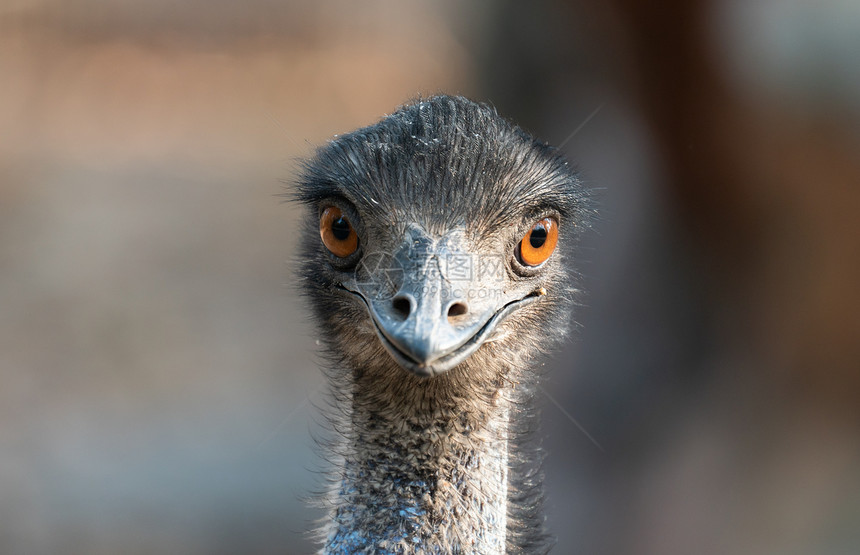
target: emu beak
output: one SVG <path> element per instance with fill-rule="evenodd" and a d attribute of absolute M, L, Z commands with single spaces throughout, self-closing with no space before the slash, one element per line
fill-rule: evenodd
<path fill-rule="evenodd" d="M 478 258 L 464 250 L 462 233 L 455 232 L 434 240 L 416 226 L 410 226 L 400 248 L 392 255 L 365 256 L 364 266 L 347 289 L 362 298 L 366 304 L 380 340 L 400 366 L 420 376 L 440 375 L 463 362 L 485 342 L 504 318 L 518 308 L 538 299 L 544 292 L 540 290 L 521 295 L 506 292 L 505 260 L 501 258 Z"/>

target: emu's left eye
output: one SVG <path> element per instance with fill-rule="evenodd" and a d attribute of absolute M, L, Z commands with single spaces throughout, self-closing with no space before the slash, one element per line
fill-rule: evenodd
<path fill-rule="evenodd" d="M 341 258 L 345 258 L 356 252 L 358 248 L 358 236 L 349 221 L 343 214 L 339 208 L 331 206 L 324 209 L 320 218 L 320 235 L 325 246 L 333 254 Z"/>
<path fill-rule="evenodd" d="M 541 264 L 547 260 L 553 253 L 557 244 L 558 238 L 558 224 L 556 220 L 552 218 L 544 218 L 534 224 L 533 226 L 523 238 L 518 246 L 517 253 L 519 260 L 524 265 L 533 267 Z"/>

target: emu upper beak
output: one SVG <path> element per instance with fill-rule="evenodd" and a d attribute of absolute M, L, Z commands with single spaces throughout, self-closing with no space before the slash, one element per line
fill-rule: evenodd
<path fill-rule="evenodd" d="M 491 336 L 499 323 L 514 310 L 539 298 L 543 291 L 519 294 L 506 292 L 505 258 L 479 257 L 464 251 L 462 233 L 455 232 L 434 240 L 415 225 L 407 230 L 405 240 L 393 255 L 379 254 L 364 257 L 364 267 L 347 288 L 365 301 L 379 338 L 393 358 L 404 368 L 418 375 L 431 376 L 443 373 L 464 361 Z"/>

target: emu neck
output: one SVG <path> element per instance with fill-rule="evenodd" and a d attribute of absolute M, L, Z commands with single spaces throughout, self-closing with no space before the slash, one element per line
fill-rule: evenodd
<path fill-rule="evenodd" d="M 355 381 L 349 427 L 343 447 L 344 467 L 333 499 L 332 518 L 324 553 L 503 553 L 506 547 L 508 499 L 508 431 L 510 404 L 501 386 L 457 396 L 438 382 L 415 380 L 398 389 L 380 391 L 376 380 L 367 377 Z"/>

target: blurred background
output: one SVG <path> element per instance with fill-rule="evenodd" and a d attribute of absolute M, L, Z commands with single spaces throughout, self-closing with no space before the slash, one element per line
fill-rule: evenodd
<path fill-rule="evenodd" d="M 558 538 L 557 554 L 846 554 L 860 551 L 860 17 L 854 0 L 520 2 L 508 1 L 189 1 L 7 0 L 0 7 L 0 552 L 13 554 L 310 553 L 306 532 L 320 515 L 302 500 L 319 485 L 312 439 L 324 390 L 313 332 L 291 281 L 298 212 L 277 196 L 295 175 L 297 161 L 332 136 L 372 122 L 418 94 L 457 93 L 484 100 L 547 142 L 561 144 L 599 200 L 600 219 L 577 253 L 585 291 L 572 342 L 548 362 L 544 422 L 549 525 Z"/>

